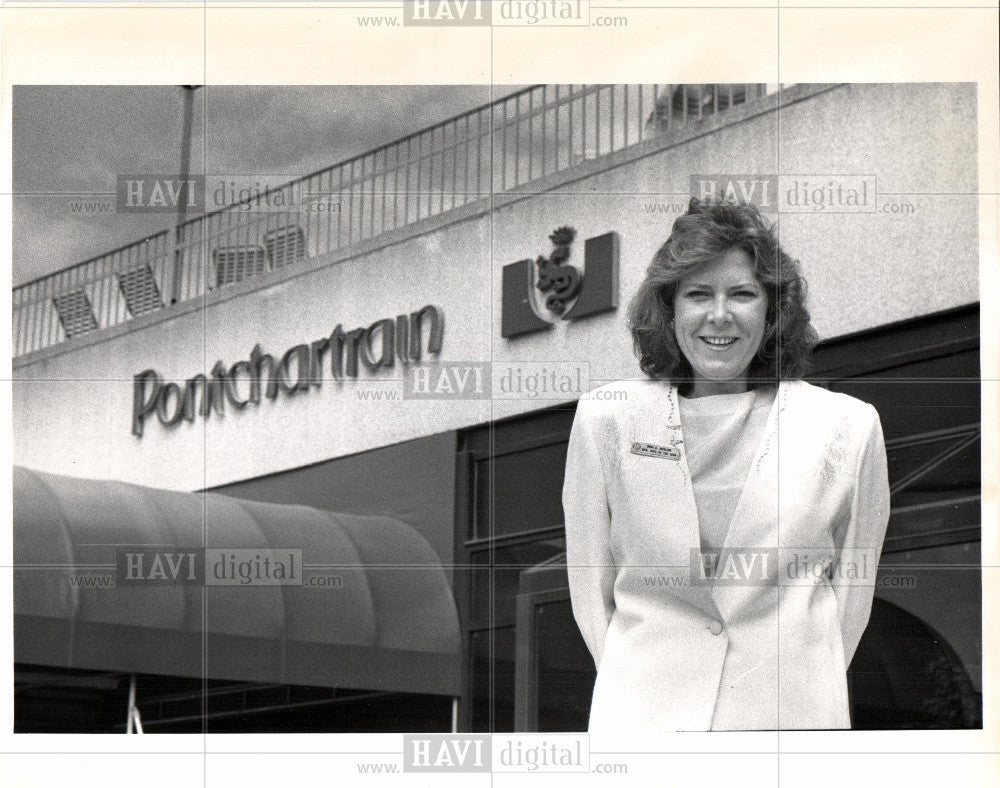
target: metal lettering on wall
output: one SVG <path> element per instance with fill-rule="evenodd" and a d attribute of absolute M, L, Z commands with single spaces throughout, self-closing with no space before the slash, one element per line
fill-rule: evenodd
<path fill-rule="evenodd" d="M 583 274 L 576 267 L 568 263 L 576 231 L 569 227 L 560 227 L 549 236 L 554 248 L 549 257 L 538 256 L 536 260 L 526 259 L 504 266 L 502 273 L 502 297 L 501 334 L 505 339 L 547 329 L 561 320 L 572 320 L 616 309 L 618 299 L 618 234 L 611 232 L 585 240 Z"/>
<path fill-rule="evenodd" d="M 255 345 L 247 360 L 240 360 L 228 367 L 221 359 L 213 367 L 209 377 L 199 373 L 181 384 L 166 381 L 152 368 L 133 376 L 132 434 L 142 437 L 145 418 L 154 414 L 163 426 L 174 426 L 183 420 L 193 422 L 196 414 L 206 418 L 214 411 L 223 416 L 226 403 L 238 411 L 250 403 L 259 404 L 262 396 L 274 400 L 280 392 L 288 395 L 322 386 L 325 356 L 329 356 L 329 368 L 333 379 L 358 378 L 360 362 L 369 373 L 383 367 L 394 367 L 396 357 L 404 365 L 421 360 L 423 326 L 428 325 L 427 353 L 440 354 L 443 334 L 443 313 L 437 306 L 428 305 L 414 312 L 376 321 L 369 326 L 345 332 L 339 324 L 328 337 L 291 347 L 278 359 L 262 352 L 260 344 Z M 241 395 L 238 384 L 241 379 L 250 383 L 245 397 Z"/>

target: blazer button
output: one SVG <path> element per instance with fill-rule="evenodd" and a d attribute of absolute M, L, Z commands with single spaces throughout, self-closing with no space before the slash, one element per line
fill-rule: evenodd
<path fill-rule="evenodd" d="M 717 621 L 712 621 L 709 627 L 710 632 L 714 635 L 720 635 L 723 630 L 723 624 Z"/>

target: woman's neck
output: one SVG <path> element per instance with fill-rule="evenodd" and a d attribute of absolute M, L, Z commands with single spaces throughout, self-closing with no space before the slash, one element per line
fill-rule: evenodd
<path fill-rule="evenodd" d="M 725 394 L 734 394 L 745 393 L 749 390 L 745 379 L 723 380 L 718 381 L 703 379 L 696 379 L 693 383 L 687 397 L 691 399 L 706 396 Z"/>

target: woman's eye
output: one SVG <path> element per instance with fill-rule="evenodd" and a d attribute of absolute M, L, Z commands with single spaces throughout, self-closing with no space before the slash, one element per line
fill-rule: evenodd
<path fill-rule="evenodd" d="M 740 291 L 736 293 L 737 296 L 745 298 L 753 298 L 757 297 L 757 293 L 753 291 L 743 290 L 745 291 Z"/>

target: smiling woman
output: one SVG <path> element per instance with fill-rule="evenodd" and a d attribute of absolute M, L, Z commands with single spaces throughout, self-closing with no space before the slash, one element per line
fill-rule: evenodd
<path fill-rule="evenodd" d="M 801 377 L 806 370 L 808 357 L 818 338 L 805 305 L 806 285 L 795 260 L 780 247 L 776 234 L 753 204 L 704 202 L 692 198 L 688 212 L 677 219 L 670 236 L 657 253 L 630 307 L 631 333 L 642 371 L 654 380 L 674 380 L 684 394 L 739 392 L 763 383 Z M 715 346 L 727 351 L 714 356 Z"/>
<path fill-rule="evenodd" d="M 886 457 L 879 416 L 870 404 L 805 383 L 800 378 L 817 337 L 804 304 L 805 282 L 754 205 L 693 201 L 653 260 L 631 306 L 631 332 L 646 381 L 623 381 L 602 387 L 625 396 L 594 395 L 579 402 L 570 437 L 563 493 L 570 592 L 574 616 L 598 669 L 590 715 L 590 731 L 669 730 L 755 730 L 851 727 L 845 674 L 870 616 L 876 570 L 889 515 Z M 807 555 L 821 570 L 804 579 L 788 571 Z M 865 565 L 864 578 L 841 569 Z"/>

